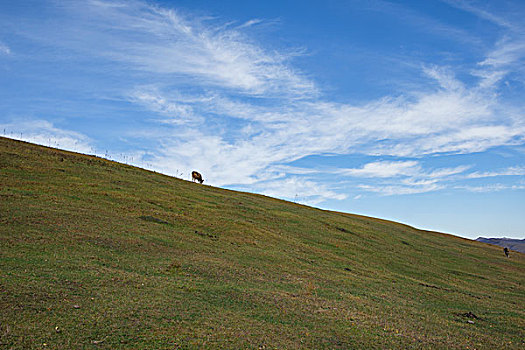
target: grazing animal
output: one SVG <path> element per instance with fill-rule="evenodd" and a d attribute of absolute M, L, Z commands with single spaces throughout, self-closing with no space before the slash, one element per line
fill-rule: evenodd
<path fill-rule="evenodd" d="M 504 252 L 507 258 L 509 257 L 509 250 L 506 246 L 504 249 Z"/>
<path fill-rule="evenodd" d="M 197 181 L 202 184 L 204 181 L 201 174 L 200 173 L 196 171 L 192 171 L 192 182 Z"/>

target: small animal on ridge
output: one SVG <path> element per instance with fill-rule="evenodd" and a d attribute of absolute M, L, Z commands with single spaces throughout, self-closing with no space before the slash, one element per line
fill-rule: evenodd
<path fill-rule="evenodd" d="M 196 171 L 192 171 L 192 182 L 197 181 L 202 184 L 204 181 L 201 174 L 200 173 Z"/>

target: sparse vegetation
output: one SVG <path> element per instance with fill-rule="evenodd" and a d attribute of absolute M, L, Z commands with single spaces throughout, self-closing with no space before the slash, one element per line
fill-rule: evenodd
<path fill-rule="evenodd" d="M 507 260 L 500 248 L 443 234 L 421 231 L 401 224 L 354 215 L 324 211 L 263 196 L 225 190 L 184 181 L 109 161 L 0 138 L 0 347 L 8 349 L 187 349 L 210 348 L 239 349 L 400 348 L 484 349 L 525 348 L 525 255 L 517 253 Z"/>

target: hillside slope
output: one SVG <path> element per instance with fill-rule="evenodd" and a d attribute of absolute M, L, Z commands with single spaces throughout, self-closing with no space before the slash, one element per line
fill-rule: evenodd
<path fill-rule="evenodd" d="M 388 221 L 316 209 L 258 195 L 236 192 L 197 184 L 97 158 L 0 138 L 0 323 L 0 347 L 10 349 L 44 348 L 53 349 L 99 348 L 116 349 L 160 349 L 225 348 L 229 349 L 410 348 L 523 348 L 525 336 L 525 255 L 517 253 L 507 260 L 500 248 L 443 234 L 423 231 Z"/>

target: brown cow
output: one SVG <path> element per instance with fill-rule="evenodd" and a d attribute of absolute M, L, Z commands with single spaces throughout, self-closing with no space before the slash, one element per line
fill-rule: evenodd
<path fill-rule="evenodd" d="M 202 184 L 204 181 L 201 174 L 200 173 L 196 171 L 192 171 L 192 182 L 197 181 Z"/>

